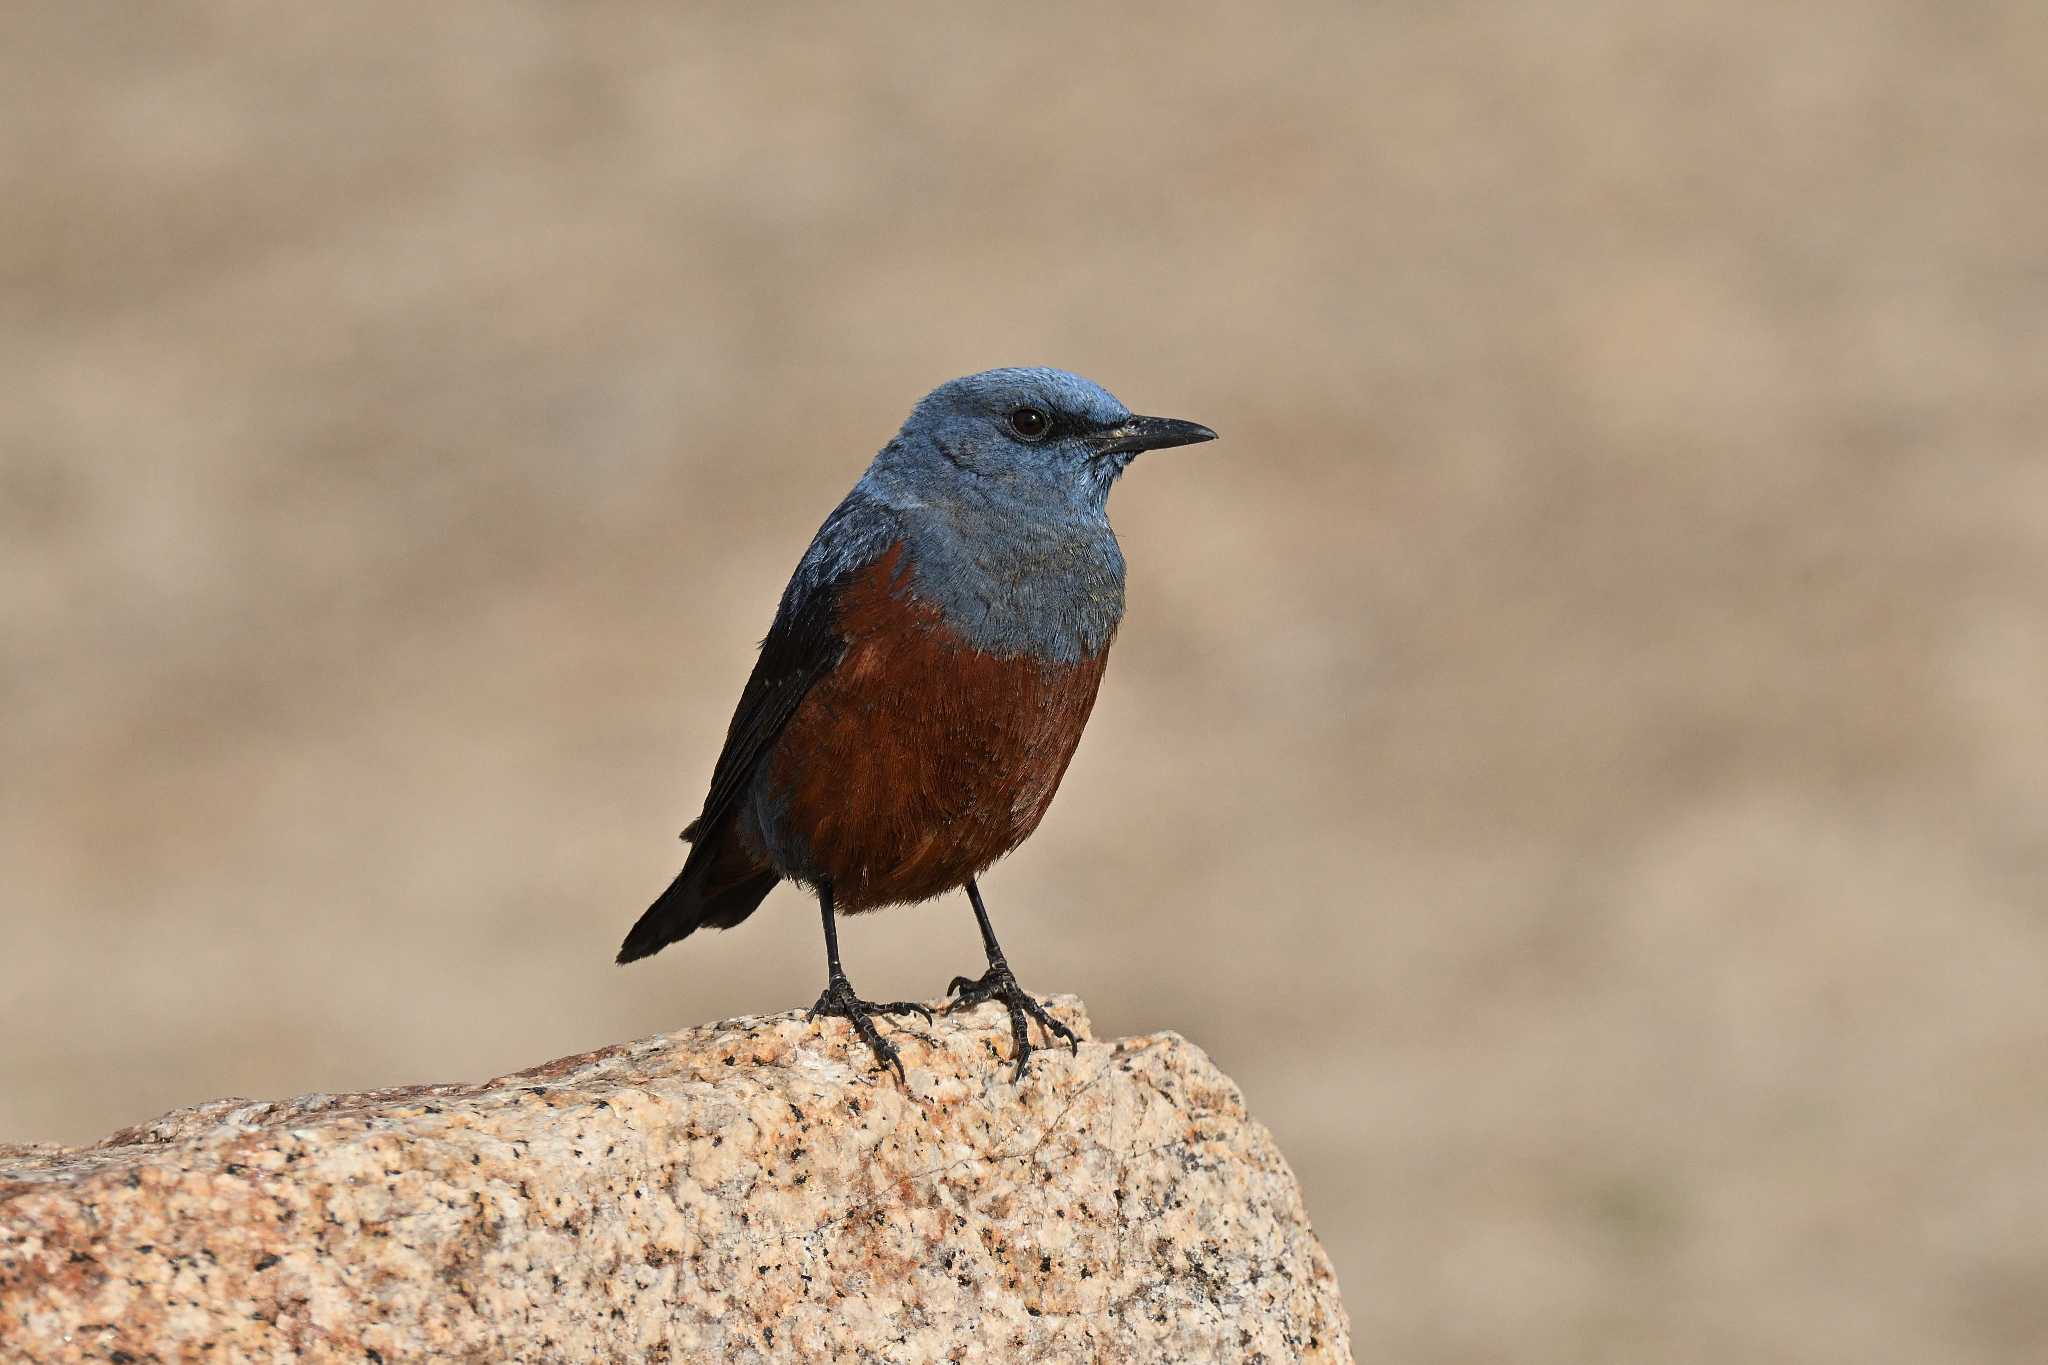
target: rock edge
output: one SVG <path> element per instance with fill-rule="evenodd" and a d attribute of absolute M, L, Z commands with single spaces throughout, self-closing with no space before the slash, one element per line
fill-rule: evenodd
<path fill-rule="evenodd" d="M 841 1022 L 788 1014 L 742 1018 L 609 1047 L 488 1081 L 265 1102 L 222 1100 L 177 1111 L 86 1148 L 0 1147 L 0 1343 L 34 1361 L 218 1358 L 392 1361 L 424 1357 L 489 1360 L 1349 1360 L 1348 1322 L 1291 1172 L 1233 1084 L 1194 1045 L 1170 1033 L 1044 1051 L 1012 1086 L 1002 1011 L 989 1007 L 900 1030 L 910 1090 L 870 1068 Z M 1060 996 L 1053 1009 L 1088 1039 L 1081 1002 Z"/>

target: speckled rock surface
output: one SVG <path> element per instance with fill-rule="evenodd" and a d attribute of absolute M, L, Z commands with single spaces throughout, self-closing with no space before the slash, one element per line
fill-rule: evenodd
<path fill-rule="evenodd" d="M 0 1147 L 0 1354 L 9 1360 L 473 1360 L 1266 1361 L 1349 1360 L 1347 1321 L 1290 1171 L 1232 1083 L 1194 1046 L 1170 1033 L 1044 1052 L 1021 1087 L 1010 1083 L 1001 1011 L 987 1007 L 904 1031 L 911 1094 L 849 1046 L 845 1024 L 786 1015 L 739 1019 L 613 1047 L 486 1082 L 268 1102 L 216 1100 L 116 1134 L 91 1148 Z M 1057 1012 L 1087 1033 L 1079 1002 L 1062 998 Z"/>

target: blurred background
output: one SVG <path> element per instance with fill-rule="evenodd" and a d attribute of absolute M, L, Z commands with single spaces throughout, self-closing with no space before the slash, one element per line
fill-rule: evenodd
<path fill-rule="evenodd" d="M 1210 1049 L 1279 1137 L 1340 1273 L 1362 1360 L 2038 1362 L 2048 1348 L 2048 199 L 2048 6 L 2011 3 L 1553 3 L 966 9 L 441 3 L 337 6 L 51 4 L 12 11 L 0 52 L 0 1140 L 84 1140 L 183 1102 L 483 1076 L 656 1030 L 809 1003 L 822 981 L 815 913 L 788 889 L 743 928 L 620 971 L 615 944 L 668 876 L 776 596 L 809 535 L 926 388 L 986 365 L 1054 362 L 1100 379 L 1135 407 L 1212 423 L 1222 443 L 1141 461 L 1111 504 L 1132 569 L 1129 614 L 1093 725 L 1044 830 L 985 884 L 1026 984 L 1085 996 L 1101 1035 L 1173 1028 Z M 969 908 L 960 897 L 851 924 L 848 970 L 871 997 L 927 996 L 981 961 Z"/>

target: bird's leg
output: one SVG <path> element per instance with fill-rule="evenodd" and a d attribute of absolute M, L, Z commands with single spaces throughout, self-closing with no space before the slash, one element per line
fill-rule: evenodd
<path fill-rule="evenodd" d="M 1029 1057 L 1034 1050 L 1028 1036 L 1028 1019 L 1036 1019 L 1048 1036 L 1062 1038 L 1077 1054 L 1079 1040 L 1074 1031 L 1047 1011 L 1036 999 L 1022 991 L 1000 948 L 975 881 L 971 878 L 965 886 L 980 928 L 989 964 L 987 971 L 976 980 L 956 976 L 948 987 L 948 994 L 960 997 L 946 1007 L 948 1013 L 993 999 L 1001 1002 L 1007 1009 L 1013 1035 L 1016 1067 L 1013 1080 L 1021 1081 Z"/>
<path fill-rule="evenodd" d="M 828 984 L 805 1018 L 814 1019 L 822 1015 L 842 1017 L 848 1020 L 857 1035 L 868 1045 L 880 1064 L 894 1067 L 901 1082 L 907 1086 L 907 1080 L 897 1049 L 880 1034 L 872 1018 L 875 1014 L 892 1015 L 918 1013 L 931 1021 L 932 1011 L 926 1006 L 911 1002 L 876 1003 L 859 1000 L 841 967 L 837 942 L 835 917 L 830 883 L 823 883 L 818 888 L 828 960 Z"/>

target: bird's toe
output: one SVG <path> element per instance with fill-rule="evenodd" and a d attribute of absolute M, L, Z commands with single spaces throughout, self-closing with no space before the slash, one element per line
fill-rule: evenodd
<path fill-rule="evenodd" d="M 900 1081 L 907 1087 L 907 1077 L 898 1049 L 876 1028 L 874 1015 L 922 1014 L 929 1020 L 932 1016 L 928 1007 L 912 1002 L 877 1003 L 860 1000 L 844 977 L 837 977 L 830 981 L 817 1001 L 806 1014 L 807 1021 L 822 1015 L 846 1019 L 859 1039 L 869 1048 L 879 1067 L 894 1068 Z"/>
<path fill-rule="evenodd" d="M 1039 1050 L 1030 1042 L 1029 1023 L 1035 1019 L 1048 1037 L 1065 1041 L 1077 1055 L 1080 1039 L 1075 1031 L 1048 1011 L 1041 1002 L 1023 990 L 1006 965 L 993 965 L 981 978 L 954 977 L 946 994 L 956 997 L 943 1007 L 950 1014 L 990 1001 L 1001 1003 L 1007 1012 L 1012 1036 L 1015 1067 L 1012 1080 L 1022 1081 L 1031 1054 Z"/>

